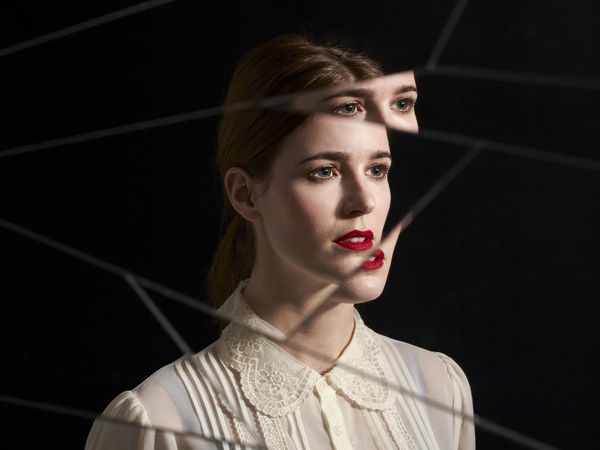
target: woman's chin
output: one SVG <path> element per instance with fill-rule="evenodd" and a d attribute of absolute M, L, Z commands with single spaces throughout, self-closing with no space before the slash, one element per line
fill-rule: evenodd
<path fill-rule="evenodd" d="M 382 294 L 387 278 L 387 271 L 383 272 L 378 270 L 377 273 L 372 273 L 376 271 L 363 271 L 351 277 L 342 284 L 335 296 L 340 302 L 349 303 L 361 303 L 371 301 L 377 298 Z"/>

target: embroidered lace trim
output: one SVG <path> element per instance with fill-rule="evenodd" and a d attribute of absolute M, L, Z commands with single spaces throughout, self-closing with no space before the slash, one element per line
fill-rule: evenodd
<path fill-rule="evenodd" d="M 273 418 L 259 415 L 259 423 L 266 445 L 269 450 L 286 450 L 287 447 L 281 422 L 279 418 Z"/>
<path fill-rule="evenodd" d="M 393 400 L 388 383 L 389 378 L 389 370 L 383 359 L 377 337 L 374 332 L 367 328 L 361 320 L 357 319 L 355 334 L 352 344 L 355 348 L 347 348 L 348 352 L 343 355 L 340 359 L 344 364 L 352 367 L 357 370 L 351 372 L 337 366 L 328 374 L 332 385 L 336 387 L 345 398 L 361 407 L 374 410 L 381 410 L 391 407 Z M 367 378 L 360 374 L 368 374 Z"/>
<path fill-rule="evenodd" d="M 394 408 L 383 411 L 383 418 L 396 445 L 399 450 L 412 450 L 416 449 L 416 446 L 410 435 L 399 414 L 395 408 Z"/>
<path fill-rule="evenodd" d="M 294 372 L 285 361 L 265 357 L 264 353 L 268 346 L 275 346 L 268 339 L 241 327 L 230 324 L 224 331 L 217 345 L 217 349 L 222 360 L 234 369 L 239 372 L 242 390 L 247 399 L 261 412 L 273 417 L 287 415 L 300 406 L 310 391 L 310 387 L 319 375 L 307 367 L 300 371 Z M 234 307 L 234 315 L 243 322 L 256 327 L 261 327 L 259 319 L 244 302 L 239 301 Z"/>
<path fill-rule="evenodd" d="M 232 418 L 234 430 L 239 442 L 243 445 L 255 448 L 258 447 L 263 447 L 266 445 L 262 442 L 257 441 L 252 432 L 248 429 L 248 425 L 241 421 L 235 418 Z"/>
<path fill-rule="evenodd" d="M 250 403 L 260 412 L 272 417 L 284 416 L 296 410 L 310 393 L 316 382 L 321 376 L 313 370 L 285 357 L 284 351 L 266 338 L 234 324 L 229 324 L 216 345 L 221 360 L 239 373 L 242 391 Z M 368 329 L 357 316 L 355 335 L 340 360 L 362 372 L 369 374 L 372 378 L 381 379 L 382 384 L 336 366 L 326 376 L 334 387 L 351 402 L 361 407 L 376 410 L 382 410 L 390 407 L 394 400 L 387 383 L 389 370 L 384 362 L 375 333 Z M 238 293 L 229 299 L 223 307 L 230 314 L 242 322 L 257 328 L 265 328 L 264 323 L 252 311 Z"/>

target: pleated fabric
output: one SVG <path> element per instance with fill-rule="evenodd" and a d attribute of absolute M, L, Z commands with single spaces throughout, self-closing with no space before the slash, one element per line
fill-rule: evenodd
<path fill-rule="evenodd" d="M 86 444 L 86 450 L 206 450 L 225 449 L 238 450 L 256 448 L 303 450 L 376 450 L 391 449 L 468 450 L 476 448 L 473 423 L 462 417 L 473 415 L 471 395 L 467 377 L 450 357 L 376 334 L 366 326 L 356 311 L 355 332 L 351 341 L 339 359 L 341 366 L 349 365 L 368 375 L 364 378 L 339 366 L 322 375 L 303 364 L 271 341 L 238 325 L 228 324 L 219 340 L 195 355 L 184 357 L 164 367 L 135 388 L 118 395 L 94 423 Z M 242 283 L 222 307 L 242 321 L 272 334 L 279 332 L 251 311 L 241 293 Z"/>

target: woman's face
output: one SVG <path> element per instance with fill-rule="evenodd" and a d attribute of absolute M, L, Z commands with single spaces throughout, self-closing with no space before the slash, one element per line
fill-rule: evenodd
<path fill-rule="evenodd" d="M 256 225 L 258 253 L 257 263 L 270 264 L 274 271 L 283 270 L 313 279 L 336 283 L 344 281 L 337 300 L 347 302 L 359 302 L 373 299 L 381 295 L 387 276 L 395 242 L 381 243 L 383 230 L 390 205 L 390 192 L 387 176 L 391 163 L 391 156 L 385 127 L 379 124 L 339 115 L 316 113 L 304 125 L 287 136 L 280 144 L 280 150 L 270 169 L 263 191 L 254 200 L 261 216 Z"/>

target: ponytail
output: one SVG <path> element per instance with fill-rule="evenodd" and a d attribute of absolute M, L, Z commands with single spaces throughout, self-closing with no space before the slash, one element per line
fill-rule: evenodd
<path fill-rule="evenodd" d="M 216 305 L 220 306 L 231 294 L 236 288 L 239 282 L 249 277 L 254 263 L 255 256 L 253 232 L 250 223 L 236 213 L 229 223 L 215 253 L 208 276 L 211 298 Z"/>

